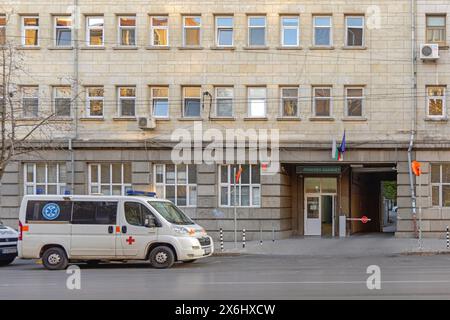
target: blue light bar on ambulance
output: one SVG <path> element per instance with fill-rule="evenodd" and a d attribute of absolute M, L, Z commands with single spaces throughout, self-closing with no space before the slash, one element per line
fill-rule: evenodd
<path fill-rule="evenodd" d="M 128 190 L 127 193 L 128 196 L 142 196 L 155 198 L 156 197 L 156 193 L 154 192 L 139 191 L 135 190 Z"/>

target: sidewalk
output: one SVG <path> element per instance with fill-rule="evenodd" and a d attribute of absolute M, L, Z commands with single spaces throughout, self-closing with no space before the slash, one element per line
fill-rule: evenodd
<path fill-rule="evenodd" d="M 380 234 L 370 234 L 368 235 L 357 235 L 345 238 L 325 238 L 303 237 L 272 241 L 264 241 L 261 245 L 259 241 L 246 242 L 246 249 L 242 249 L 242 242 L 238 242 L 238 247 L 236 250 L 234 242 L 228 242 L 224 243 L 224 252 L 221 253 L 220 242 L 215 242 L 215 248 L 216 254 L 251 254 L 272 255 L 323 256 L 343 256 L 354 257 L 384 255 L 411 254 L 423 254 L 450 253 L 446 248 L 446 239 L 424 239 L 422 252 L 419 249 L 418 239 L 408 239 L 396 238 L 392 235 Z"/>

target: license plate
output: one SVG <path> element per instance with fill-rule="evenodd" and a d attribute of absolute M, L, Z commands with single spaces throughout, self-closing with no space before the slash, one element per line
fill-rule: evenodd
<path fill-rule="evenodd" d="M 211 253 L 211 248 L 205 248 L 204 251 L 205 251 L 205 255 L 207 255 Z"/>
<path fill-rule="evenodd" d="M 0 250 L 3 254 L 10 254 L 17 253 L 17 249 L 15 248 L 5 248 L 3 249 Z"/>

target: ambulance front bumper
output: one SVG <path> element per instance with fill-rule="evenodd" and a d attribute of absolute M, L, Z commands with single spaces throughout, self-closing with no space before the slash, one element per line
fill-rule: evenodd
<path fill-rule="evenodd" d="M 211 237 L 205 236 L 200 238 L 188 237 L 179 238 L 178 241 L 180 248 L 177 253 L 178 260 L 182 261 L 199 259 L 211 256 L 214 252 L 214 245 Z"/>

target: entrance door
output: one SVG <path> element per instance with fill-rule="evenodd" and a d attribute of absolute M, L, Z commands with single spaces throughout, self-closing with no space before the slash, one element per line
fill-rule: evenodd
<path fill-rule="evenodd" d="M 306 205 L 305 212 L 305 235 L 310 236 L 321 236 L 321 199 L 320 195 L 306 195 L 305 198 L 306 198 L 305 205 Z"/>
<path fill-rule="evenodd" d="M 333 237 L 335 236 L 334 228 L 335 216 L 335 195 L 322 195 L 321 198 L 321 205 L 320 203 L 321 210 L 322 232 L 322 236 L 326 236 Z"/>

